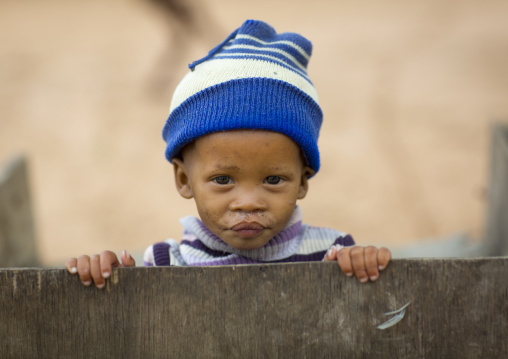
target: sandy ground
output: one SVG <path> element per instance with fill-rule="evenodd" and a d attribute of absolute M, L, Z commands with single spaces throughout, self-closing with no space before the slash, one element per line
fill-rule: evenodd
<path fill-rule="evenodd" d="M 248 18 L 263 19 L 280 31 L 298 31 L 313 41 L 315 51 L 308 70 L 319 93 L 325 117 L 321 138 L 322 170 L 312 181 L 309 196 L 301 202 L 307 222 L 352 233 L 359 243 L 394 246 L 463 232 L 481 240 L 484 224 L 489 162 L 489 131 L 492 121 L 508 119 L 508 3 L 503 1 L 360 1 L 253 1 L 213 0 L 191 3 L 198 12 L 199 27 L 191 32 L 151 3 L 141 0 L 13 2 L 0 0 L 0 162 L 17 152 L 29 156 L 41 259 L 46 265 L 61 264 L 70 256 L 107 249 L 140 251 L 153 242 L 180 235 L 179 217 L 196 213 L 192 202 L 180 198 L 174 189 L 171 168 L 163 157 L 164 145 L 160 135 L 175 82 L 187 72 L 186 64 L 199 58 Z"/>

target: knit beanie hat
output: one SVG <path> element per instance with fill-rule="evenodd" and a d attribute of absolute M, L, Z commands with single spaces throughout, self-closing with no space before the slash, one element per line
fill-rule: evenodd
<path fill-rule="evenodd" d="M 169 162 L 178 155 L 185 145 L 206 134 L 221 131 L 241 129 L 254 129 L 274 131 L 287 135 L 300 146 L 310 167 L 317 172 L 320 165 L 317 143 L 323 115 L 318 103 L 317 93 L 307 74 L 307 67 L 312 51 L 312 43 L 297 33 L 285 33 L 279 34 L 268 24 L 260 21 L 248 20 L 203 58 L 189 65 L 190 71 L 176 88 L 171 104 L 170 113 L 163 130 L 163 137 L 167 144 L 165 155 Z"/>

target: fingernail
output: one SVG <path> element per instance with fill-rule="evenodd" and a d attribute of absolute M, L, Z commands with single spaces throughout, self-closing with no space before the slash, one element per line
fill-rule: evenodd
<path fill-rule="evenodd" d="M 102 276 L 104 277 L 102 278 L 109 278 L 110 277 L 110 273 L 108 272 L 103 272 Z"/>
<path fill-rule="evenodd" d="M 83 282 L 83 285 L 87 286 L 91 285 L 91 281 L 87 281 Z"/>
<path fill-rule="evenodd" d="M 363 277 L 359 279 L 361 283 L 365 283 L 369 280 L 368 279 L 367 277 Z"/>
<path fill-rule="evenodd" d="M 72 267 L 70 270 L 70 272 L 74 274 L 75 273 L 77 273 L 77 268 L 76 267 Z"/>
<path fill-rule="evenodd" d="M 385 268 L 381 265 L 379 265 L 378 268 L 379 270 L 383 270 Z"/>
<path fill-rule="evenodd" d="M 99 284 L 95 286 L 99 289 L 100 289 L 104 288 L 105 284 L 103 283 L 104 284 Z"/>
<path fill-rule="evenodd" d="M 371 279 L 369 280 L 374 281 L 378 279 L 378 277 L 374 275 L 369 278 Z"/>
<path fill-rule="evenodd" d="M 354 274 L 351 272 L 346 272 L 346 274 L 345 272 L 346 276 L 350 277 Z"/>

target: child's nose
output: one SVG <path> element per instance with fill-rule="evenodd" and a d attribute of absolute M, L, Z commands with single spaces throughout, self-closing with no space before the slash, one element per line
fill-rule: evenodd
<path fill-rule="evenodd" d="M 230 203 L 230 210 L 235 211 L 240 211 L 251 212 L 262 211 L 267 210 L 267 204 L 261 193 L 256 189 L 247 190 L 239 191 L 236 198 Z"/>

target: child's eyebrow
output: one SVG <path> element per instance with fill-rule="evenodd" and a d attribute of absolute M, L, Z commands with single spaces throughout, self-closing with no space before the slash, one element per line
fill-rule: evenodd
<path fill-rule="evenodd" d="M 275 167 L 271 167 L 270 170 L 275 171 L 291 171 L 291 168 L 282 166 L 273 166 Z"/>
<path fill-rule="evenodd" d="M 234 165 L 230 166 L 225 166 L 219 163 L 215 166 L 217 170 L 230 170 L 239 171 L 240 169 L 239 167 Z"/>

